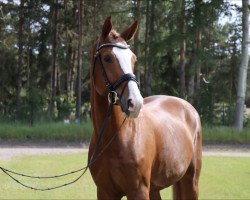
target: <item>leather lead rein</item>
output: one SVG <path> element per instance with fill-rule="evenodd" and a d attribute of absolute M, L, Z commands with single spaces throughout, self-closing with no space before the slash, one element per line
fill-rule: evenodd
<path fill-rule="evenodd" d="M 99 133 L 99 137 L 97 138 L 97 142 L 95 146 L 94 150 L 88 162 L 87 166 L 84 167 L 70 172 L 58 175 L 52 176 L 33 176 L 20 173 L 1 167 L 0 166 L 0 170 L 8 176 L 17 183 L 22 186 L 26 188 L 38 191 L 47 191 L 56 189 L 70 185 L 78 181 L 86 172 L 89 167 L 98 160 L 98 158 L 102 156 L 104 152 L 110 145 L 115 138 L 122 127 L 126 120 L 125 116 L 124 119 L 118 131 L 114 133 L 112 138 L 110 140 L 96 156 L 94 159 L 94 157 L 98 149 L 103 137 L 104 137 L 107 124 L 112 112 L 113 104 L 110 103 L 110 104 L 101 128 Z M 33 179 L 53 179 L 63 177 L 74 174 L 83 171 L 79 176 L 72 181 L 54 187 L 44 188 L 39 188 L 30 186 L 26 184 L 25 184 L 13 176 L 14 175 L 28 178 Z"/>
<path fill-rule="evenodd" d="M 124 119 L 119 129 L 113 136 L 110 140 L 96 156 L 94 159 L 94 157 L 104 136 L 108 121 L 110 118 L 113 109 L 113 105 L 117 104 L 117 103 L 122 96 L 127 85 L 125 85 L 119 98 L 115 90 L 124 82 L 133 81 L 138 83 L 134 74 L 128 73 L 123 75 L 113 84 L 111 84 L 106 73 L 104 66 L 102 62 L 100 53 L 100 49 L 107 47 L 117 47 L 123 49 L 129 48 L 129 46 L 118 45 L 118 44 L 107 43 L 101 45 L 97 47 L 93 68 L 92 75 L 93 81 L 94 83 L 94 71 L 97 59 L 99 59 L 101 68 L 102 74 L 104 78 L 105 84 L 109 92 L 108 96 L 109 102 L 109 106 L 97 139 L 97 143 L 96 144 L 93 152 L 88 162 L 87 166 L 70 172 L 58 175 L 52 176 L 33 176 L 20 173 L 4 168 L 0 166 L 0 170 L 8 176 L 17 183 L 24 187 L 34 190 L 43 191 L 53 190 L 70 185 L 76 182 L 85 174 L 87 170 L 103 153 L 110 145 L 121 128 L 126 120 L 126 116 Z M 56 178 L 63 177 L 74 174 L 83 171 L 79 176 L 72 181 L 54 187 L 46 188 L 38 188 L 27 185 L 23 183 L 12 175 L 20 176 L 33 179 L 52 179 Z"/>

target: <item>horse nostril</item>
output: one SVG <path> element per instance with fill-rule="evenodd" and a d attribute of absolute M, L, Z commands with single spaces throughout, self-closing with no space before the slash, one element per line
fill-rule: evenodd
<path fill-rule="evenodd" d="M 128 108 L 133 108 L 134 106 L 133 102 L 132 104 L 132 99 L 129 99 L 127 102 Z"/>

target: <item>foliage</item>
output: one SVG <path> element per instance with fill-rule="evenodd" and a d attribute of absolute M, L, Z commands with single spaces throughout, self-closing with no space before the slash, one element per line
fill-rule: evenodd
<path fill-rule="evenodd" d="M 214 126 L 204 125 L 203 128 L 203 142 L 206 143 L 220 143 L 239 144 L 250 144 L 250 127 L 246 127 L 242 133 L 240 135 L 238 131 L 238 130 L 231 127 L 225 126 Z"/>
<path fill-rule="evenodd" d="M 41 93 L 42 92 L 36 89 L 32 89 L 32 91 L 29 91 L 27 95 L 24 94 L 22 100 L 23 98 L 23 101 L 21 109 L 21 119 L 26 119 L 28 123 L 33 124 L 35 120 L 36 120 L 41 117 L 42 114 L 43 116 L 43 112 L 46 106 L 46 102 L 45 95 Z"/>
<path fill-rule="evenodd" d="M 186 94 L 184 98 L 190 101 L 188 93 L 191 77 L 196 74 L 193 87 L 197 91 L 194 96 L 195 101 L 194 105 L 201 114 L 203 121 L 213 124 L 219 122 L 228 126 L 232 121 L 233 112 L 231 109 L 226 122 L 221 119 L 214 122 L 216 115 L 214 111 L 215 105 L 224 103 L 230 105 L 235 105 L 237 67 L 239 63 L 241 33 L 240 15 L 241 11 L 239 7 L 227 1 L 203 1 L 195 0 L 161 1 L 150 0 L 140 1 L 139 14 L 135 12 L 139 1 L 133 0 L 90 1 L 86 0 L 84 4 L 83 37 L 83 53 L 81 98 L 82 98 L 82 118 L 88 117 L 88 112 L 85 108 L 89 103 L 89 63 L 92 44 L 99 36 L 104 19 L 112 14 L 112 21 L 117 30 L 121 31 L 137 17 L 140 22 L 140 29 L 137 46 L 130 41 L 132 50 L 138 47 L 138 66 L 140 73 L 141 92 L 145 95 L 162 94 L 181 96 L 180 91 L 180 44 L 186 40 L 185 62 Z M 0 117 L 28 122 L 32 124 L 34 120 L 47 118 L 56 120 L 71 117 L 75 114 L 76 94 L 78 35 L 78 1 L 49 1 L 39 0 L 35 3 L 31 0 L 24 0 L 24 16 L 22 44 L 18 43 L 20 39 L 18 33 L 21 23 L 19 17 L 21 11 L 19 1 L 0 1 Z M 56 58 L 56 81 L 54 109 L 51 117 L 48 113 L 52 81 L 53 62 Z M 17 78 L 21 76 L 21 108 L 17 108 Z M 186 32 L 181 33 L 180 22 L 183 18 L 186 22 Z M 54 27 L 54 9 L 58 9 L 57 27 Z M 197 32 L 201 32 L 201 45 L 197 47 Z M 20 73 L 18 69 L 18 60 L 21 55 L 23 62 Z M 53 54 L 53 42 L 56 42 L 56 54 Z M 184 2 L 185 12 L 181 12 L 181 6 Z M 23 50 L 23 54 L 19 54 L 20 46 Z M 21 114 L 17 116 L 17 110 L 21 110 Z M 199 68 L 202 75 L 197 74 Z M 204 78 L 211 83 L 205 83 Z M 224 18 L 231 19 L 225 22 Z M 57 34 L 54 39 L 55 30 Z"/>
<path fill-rule="evenodd" d="M 83 141 L 81 142 L 89 141 L 92 134 L 93 128 L 89 118 L 79 123 L 74 123 L 73 120 L 68 124 L 68 122 L 56 122 L 36 121 L 31 125 L 27 125 L 27 123 L 20 123 L 4 122 L 0 123 L 0 140 L 18 140 L 22 141 L 26 140 L 35 141 L 41 140 L 46 141 Z M 245 129 L 242 134 L 238 134 L 238 131 L 228 126 L 212 126 L 208 124 L 203 124 L 203 143 L 219 143 L 246 144 L 250 144 L 250 129 L 249 124 Z"/>
<path fill-rule="evenodd" d="M 39 140 L 52 141 L 88 141 L 92 133 L 92 125 L 89 120 L 77 124 L 72 122 L 71 124 L 60 122 L 51 122 L 35 123 L 31 126 L 23 123 L 15 123 L 17 124 L 9 123 L 0 123 L 0 139 L 5 140 L 18 140 L 22 141 L 27 140 L 35 141 Z"/>

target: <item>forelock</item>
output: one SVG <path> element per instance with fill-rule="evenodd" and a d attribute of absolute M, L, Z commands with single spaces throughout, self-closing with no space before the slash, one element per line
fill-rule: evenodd
<path fill-rule="evenodd" d="M 112 43 L 122 42 L 126 42 L 124 40 L 117 31 L 113 29 L 113 31 L 112 29 L 109 35 L 109 38 Z"/>

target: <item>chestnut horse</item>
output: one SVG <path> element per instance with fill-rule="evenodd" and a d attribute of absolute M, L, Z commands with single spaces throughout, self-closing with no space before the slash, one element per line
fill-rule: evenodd
<path fill-rule="evenodd" d="M 132 38 L 137 30 L 138 26 L 137 20 L 123 32 L 119 34 L 112 28 L 111 17 L 108 17 L 104 23 L 100 37 L 93 47 L 91 73 L 91 116 L 93 123 L 94 129 L 90 144 L 89 151 L 90 172 L 97 187 L 97 199 L 120 199 L 125 196 L 129 199 L 161 199 L 160 190 L 173 185 L 173 199 L 198 199 L 198 181 L 201 169 L 202 147 L 202 136 L 200 119 L 196 110 L 186 101 L 176 97 L 166 96 L 161 95 L 157 96 L 151 96 L 143 99 L 141 95 L 133 72 L 136 61 L 136 57 L 129 48 L 126 42 Z M 106 116 L 109 111 L 110 117 Z"/>

